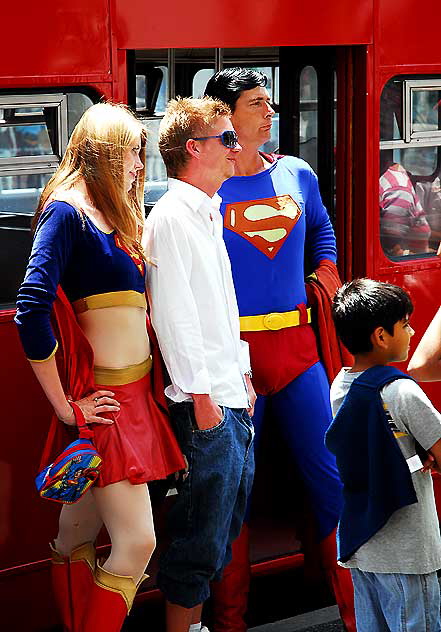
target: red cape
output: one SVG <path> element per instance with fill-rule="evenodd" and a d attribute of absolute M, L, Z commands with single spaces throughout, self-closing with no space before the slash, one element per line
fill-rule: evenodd
<path fill-rule="evenodd" d="M 308 303 L 313 313 L 312 324 L 315 330 L 319 354 L 324 366 L 330 383 L 332 382 L 342 366 L 351 366 L 353 362 L 352 356 L 338 338 L 332 318 L 332 301 L 337 290 L 342 284 L 335 264 L 329 260 L 322 260 L 314 273 L 307 278 L 305 284 Z"/>

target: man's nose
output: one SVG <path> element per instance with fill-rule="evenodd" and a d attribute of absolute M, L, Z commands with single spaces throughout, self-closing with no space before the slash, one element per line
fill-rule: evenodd
<path fill-rule="evenodd" d="M 232 151 L 237 152 L 237 153 L 241 151 L 242 151 L 242 147 L 238 142 L 234 148 L 232 148 Z"/>
<path fill-rule="evenodd" d="M 267 111 L 265 115 L 267 117 L 273 117 L 275 113 L 275 110 L 274 110 L 269 102 L 267 102 Z"/>

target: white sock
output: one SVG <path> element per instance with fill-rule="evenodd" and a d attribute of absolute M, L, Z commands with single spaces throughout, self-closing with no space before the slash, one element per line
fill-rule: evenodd
<path fill-rule="evenodd" d="M 190 625 L 189 630 L 189 632 L 200 632 L 201 630 L 202 625 L 200 621 L 199 623 L 195 623 Z"/>

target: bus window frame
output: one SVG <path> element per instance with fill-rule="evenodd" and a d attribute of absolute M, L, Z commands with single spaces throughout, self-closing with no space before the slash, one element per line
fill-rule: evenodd
<path fill-rule="evenodd" d="M 56 153 L 44 155 L 30 156 L 0 157 L 0 174 L 6 175 L 20 175 L 24 174 L 24 170 L 33 168 L 37 171 L 46 171 L 57 168 L 67 146 L 68 138 L 67 115 L 67 98 L 66 94 L 55 93 L 57 94 L 16 94 L 0 95 L 0 109 L 34 108 L 56 108 L 56 117 L 55 115 L 56 129 L 55 137 L 57 145 L 56 148 Z"/>
<path fill-rule="evenodd" d="M 418 131 L 412 130 L 413 108 L 413 101 L 412 97 L 415 92 L 422 91 L 441 91 L 441 78 L 437 80 L 434 79 L 429 82 L 426 80 L 404 80 L 403 85 L 403 101 L 404 139 L 407 144 L 413 141 L 416 143 L 426 142 L 435 144 L 435 141 L 441 145 L 441 130 Z"/>

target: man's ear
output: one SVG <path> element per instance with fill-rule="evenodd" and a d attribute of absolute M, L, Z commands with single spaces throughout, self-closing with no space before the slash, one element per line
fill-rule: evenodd
<path fill-rule="evenodd" d="M 374 347 L 387 348 L 388 342 L 387 338 L 388 338 L 387 332 L 385 330 L 382 326 L 378 326 L 372 333 L 370 338 L 372 343 Z"/>
<path fill-rule="evenodd" d="M 196 141 L 193 139 L 188 139 L 186 142 L 185 147 L 187 152 L 193 157 L 197 159 L 199 159 L 200 155 L 200 148 Z"/>

